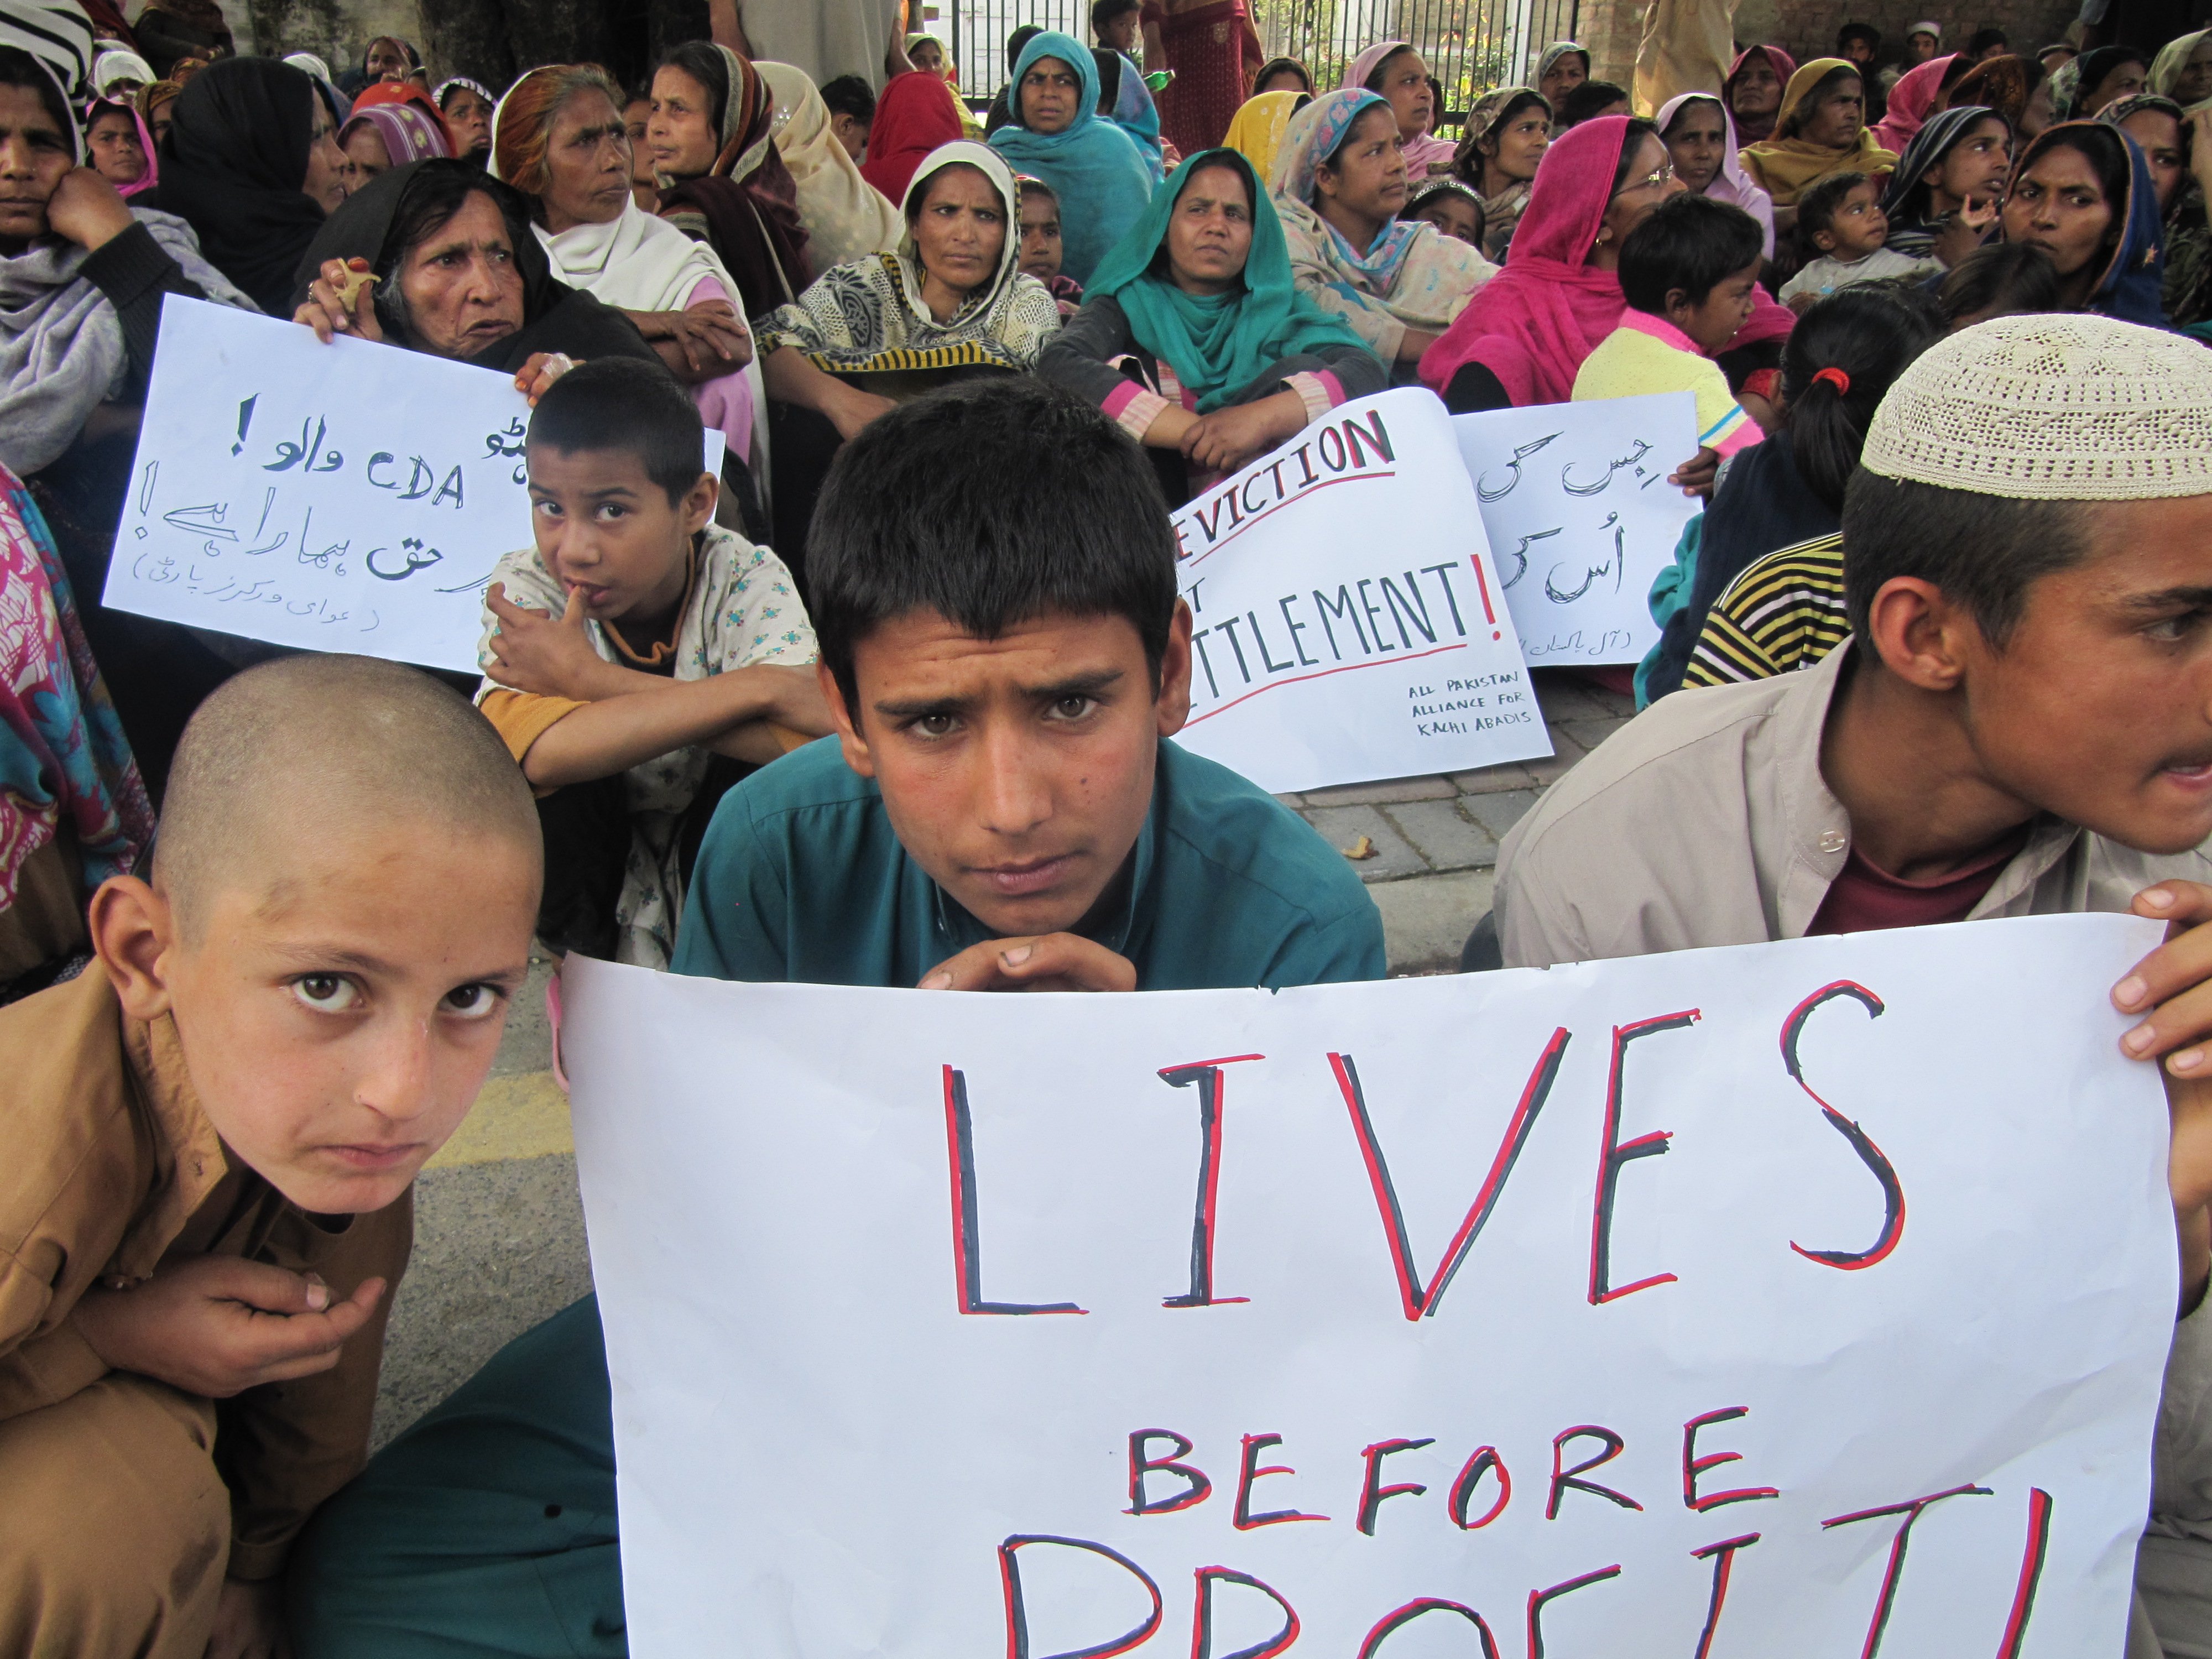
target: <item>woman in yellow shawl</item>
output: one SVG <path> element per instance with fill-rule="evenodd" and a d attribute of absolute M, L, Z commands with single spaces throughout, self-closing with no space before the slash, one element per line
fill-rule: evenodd
<path fill-rule="evenodd" d="M 1802 192 L 1826 177 L 1850 170 L 1881 176 L 1894 171 L 1899 157 L 1877 144 L 1865 125 L 1863 87 L 1858 68 L 1845 59 L 1827 57 L 1808 62 L 1792 75 L 1785 88 L 1772 137 L 1743 149 L 1739 156 L 1745 171 L 1773 200 L 1778 234 L 1795 228 L 1796 203 Z"/>
<path fill-rule="evenodd" d="M 1292 114 L 1313 100 L 1311 93 L 1299 90 L 1279 90 L 1258 94 L 1238 108 L 1228 128 L 1222 146 L 1240 152 L 1252 165 L 1256 176 L 1264 181 L 1272 178 L 1273 166 Z"/>

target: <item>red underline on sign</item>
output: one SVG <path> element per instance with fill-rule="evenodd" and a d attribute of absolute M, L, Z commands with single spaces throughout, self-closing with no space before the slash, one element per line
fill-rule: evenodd
<path fill-rule="evenodd" d="M 1341 665 L 1261 686 L 1188 721 L 1186 726 L 1194 726 L 1229 710 L 1254 697 L 1282 687 L 1356 670 L 1389 665 L 1468 648 L 1468 641 L 1461 641 L 1451 645 L 1437 647 L 1427 652 L 1391 658 L 1379 658 L 1371 661 Z"/>
<path fill-rule="evenodd" d="M 1395 470 L 1348 473 L 1308 488 L 1242 521 L 1228 534 L 1212 544 L 1203 552 L 1190 556 L 1186 562 L 1194 565 L 1208 557 L 1249 529 L 1281 508 L 1304 500 L 1322 489 L 1342 483 L 1395 477 Z"/>

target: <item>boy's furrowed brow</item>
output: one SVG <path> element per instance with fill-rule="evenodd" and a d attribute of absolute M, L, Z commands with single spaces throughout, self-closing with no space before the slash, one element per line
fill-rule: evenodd
<path fill-rule="evenodd" d="M 2121 601 L 2122 607 L 2132 612 L 2146 614 L 2163 614 L 2188 610 L 2212 610 L 2212 586 L 2184 586 L 2125 596 Z"/>
<path fill-rule="evenodd" d="M 1046 703 L 1070 696 L 1097 696 L 1111 689 L 1125 678 L 1125 672 L 1119 668 L 1106 668 L 1083 674 L 1075 675 L 1044 684 L 1021 688 L 1023 695 L 1035 701 Z"/>
<path fill-rule="evenodd" d="M 938 714 L 957 714 L 966 712 L 973 706 L 974 698 L 948 694 L 941 696 L 879 700 L 872 705 L 873 711 L 887 721 L 905 721 Z"/>

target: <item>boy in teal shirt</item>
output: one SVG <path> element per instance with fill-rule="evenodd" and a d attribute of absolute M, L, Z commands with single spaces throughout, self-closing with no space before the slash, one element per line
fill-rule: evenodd
<path fill-rule="evenodd" d="M 1172 744 L 1188 712 L 1191 617 L 1176 594 L 1174 542 L 1153 471 L 1134 444 L 1093 409 L 1040 383 L 1006 377 L 921 399 L 882 416 L 841 452 L 817 513 L 808 562 L 823 686 L 838 734 L 778 760 L 724 795 L 695 865 L 673 963 L 676 971 L 718 977 L 975 990 L 1276 987 L 1383 976 L 1380 915 L 1356 876 L 1312 830 L 1252 783 Z M 595 1298 L 587 1297 L 515 1341 L 324 1509 L 295 1560 L 292 1624 L 301 1659 L 624 1654 L 609 1386 Z"/>

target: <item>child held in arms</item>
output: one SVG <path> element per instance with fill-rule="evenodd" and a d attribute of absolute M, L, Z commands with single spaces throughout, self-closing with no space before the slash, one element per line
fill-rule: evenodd
<path fill-rule="evenodd" d="M 1737 206 L 1686 193 L 1665 201 L 1632 231 L 1620 248 L 1619 278 L 1627 305 L 1620 326 L 1592 351 L 1577 373 L 1571 396 L 1576 402 L 1689 390 L 1695 395 L 1698 451 L 1670 478 L 1690 494 L 1709 494 L 1720 459 L 1759 441 L 1764 431 L 1736 401 L 1712 356 L 1726 349 L 1749 317 L 1762 258 L 1763 234 L 1758 222 Z"/>
<path fill-rule="evenodd" d="M 80 976 L 0 1011 L 0 1106 L 9 1135 L 0 1231 L 0 1653 L 92 1659 L 246 1659 L 289 1650 L 280 1596 L 294 1535 L 366 1460 L 387 1309 L 410 1251 L 412 1179 L 475 1101 L 526 974 L 540 878 L 539 835 L 527 787 L 483 716 L 427 675 L 371 659 L 300 655 L 248 670 L 213 693 L 185 729 L 168 782 L 150 878 L 112 877 L 93 896 L 88 926 L 97 963 Z"/>
<path fill-rule="evenodd" d="M 1192 614 L 1177 595 L 1175 543 L 1156 476 L 1137 445 L 1095 409 L 1029 377 L 1004 376 L 939 391 L 885 413 L 842 450 L 826 483 L 810 548 L 823 660 L 818 672 L 838 733 L 752 775 L 723 798 L 701 851 L 674 968 L 700 976 L 947 991 L 1143 990 L 1300 985 L 1383 976 L 1381 918 L 1357 876 L 1314 830 L 1252 782 L 1170 742 L 1189 713 Z M 392 1656 L 620 1655 L 623 1625 L 609 1377 L 596 1299 L 587 1297 L 511 1343 L 449 1400 L 398 1438 L 316 1523 L 291 1580 L 307 1659 L 392 1659 Z"/>
<path fill-rule="evenodd" d="M 667 966 L 691 860 L 720 793 L 745 771 L 831 729 L 813 673 L 814 634 L 789 572 L 774 553 L 713 522 L 719 480 L 703 467 L 702 426 L 695 404 L 656 364 L 607 357 L 574 368 L 539 398 L 525 441 L 535 544 L 501 559 L 487 593 L 478 701 L 539 795 L 549 867 L 539 934 L 550 945 L 657 968 Z"/>
<path fill-rule="evenodd" d="M 1800 200 L 1796 232 L 1808 261 L 1780 289 L 1778 298 L 1801 313 L 1820 297 L 1856 283 L 1896 279 L 1919 281 L 1942 272 L 1945 267 L 1935 258 L 1913 258 L 1887 248 L 1888 222 L 1881 204 L 1882 187 L 1863 172 L 1847 172 L 1828 177 L 1807 191 Z"/>

